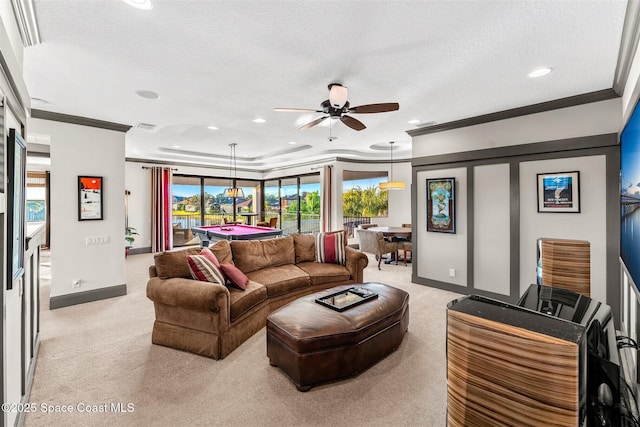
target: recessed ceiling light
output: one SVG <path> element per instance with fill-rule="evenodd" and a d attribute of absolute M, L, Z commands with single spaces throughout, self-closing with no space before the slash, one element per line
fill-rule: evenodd
<path fill-rule="evenodd" d="M 219 128 L 215 126 L 211 125 L 211 126 L 206 127 L 211 130 L 218 130 Z"/>
<path fill-rule="evenodd" d="M 553 69 L 549 67 L 543 67 L 534 70 L 528 74 L 528 77 L 534 78 L 541 77 L 550 73 Z"/>
<path fill-rule="evenodd" d="M 148 99 L 158 99 L 160 98 L 159 94 L 153 91 L 149 90 L 139 90 L 135 93 L 142 97 Z"/>
<path fill-rule="evenodd" d="M 290 141 L 289 140 L 288 144 L 294 145 L 298 143 L 295 141 Z"/>
<path fill-rule="evenodd" d="M 133 7 L 140 9 L 147 10 L 151 10 L 153 7 L 150 0 L 123 0 L 124 2 Z"/>
<path fill-rule="evenodd" d="M 179 145 L 173 145 L 172 147 L 177 149 L 182 147 Z"/>
<path fill-rule="evenodd" d="M 261 118 L 257 118 L 253 120 L 253 122 L 258 123 L 265 123 L 266 121 L 265 119 Z"/>
<path fill-rule="evenodd" d="M 413 119 L 408 121 L 409 124 L 418 124 L 422 121 L 418 119 Z"/>

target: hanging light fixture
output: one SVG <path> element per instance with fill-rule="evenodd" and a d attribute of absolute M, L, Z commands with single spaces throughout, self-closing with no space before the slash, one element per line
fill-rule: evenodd
<path fill-rule="evenodd" d="M 244 198 L 245 196 L 242 188 L 236 187 L 234 185 L 237 177 L 236 156 L 236 143 L 229 144 L 231 152 L 230 159 L 230 166 L 229 170 L 230 180 L 230 187 L 225 189 L 223 193 L 223 197 L 232 198 Z"/>
<path fill-rule="evenodd" d="M 386 182 L 380 182 L 378 187 L 382 190 L 398 190 L 405 189 L 405 183 L 402 181 L 393 181 L 393 148 L 394 141 L 390 141 L 390 180 Z"/>

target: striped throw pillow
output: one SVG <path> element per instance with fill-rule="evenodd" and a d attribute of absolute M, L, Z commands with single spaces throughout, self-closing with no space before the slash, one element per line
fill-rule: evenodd
<path fill-rule="evenodd" d="M 208 247 L 203 247 L 200 253 L 200 254 L 210 259 L 217 268 L 220 269 L 220 263 L 216 257 L 213 253 Z"/>
<path fill-rule="evenodd" d="M 189 270 L 193 279 L 203 281 L 225 285 L 225 279 L 222 273 L 208 257 L 204 255 L 191 255 L 187 258 Z"/>
<path fill-rule="evenodd" d="M 346 258 L 344 238 L 345 238 L 344 233 L 327 232 L 329 233 L 317 233 L 315 242 L 316 254 L 316 262 L 327 263 L 334 263 L 342 265 L 346 265 Z"/>

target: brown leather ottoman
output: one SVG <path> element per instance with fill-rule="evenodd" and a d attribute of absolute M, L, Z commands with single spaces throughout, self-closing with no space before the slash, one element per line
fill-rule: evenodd
<path fill-rule="evenodd" d="M 300 391 L 307 391 L 315 384 L 355 375 L 371 366 L 392 352 L 399 346 L 408 327 L 409 317 L 409 294 L 404 291 L 381 283 L 367 283 L 359 285 L 379 294 L 377 298 L 340 312 L 316 303 L 315 299 L 349 288 L 355 285 L 344 285 L 306 296 L 292 302 L 269 315 L 266 322 L 267 334 L 267 352 L 271 365 L 279 367 L 288 375 Z"/>

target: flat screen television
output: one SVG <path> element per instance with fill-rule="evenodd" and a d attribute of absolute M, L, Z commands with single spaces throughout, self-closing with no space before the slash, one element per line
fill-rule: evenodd
<path fill-rule="evenodd" d="M 621 135 L 621 181 L 620 185 L 621 219 L 620 254 L 623 262 L 634 284 L 640 289 L 640 109 L 637 104 Z"/>

